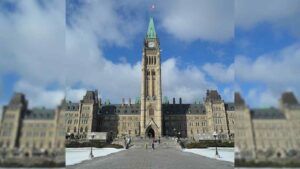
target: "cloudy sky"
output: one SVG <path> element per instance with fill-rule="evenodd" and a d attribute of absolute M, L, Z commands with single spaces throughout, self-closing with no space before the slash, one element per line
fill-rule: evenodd
<path fill-rule="evenodd" d="M 204 1 L 192 0 L 134 0 L 125 2 L 120 0 L 70 0 L 66 1 L 58 0 L 49 1 L 43 0 L 38 1 L 32 0 L 23 1 L 3 0 L 0 4 L 0 101 L 0 105 L 6 104 L 14 91 L 25 92 L 31 106 L 43 106 L 52 107 L 59 103 L 66 92 L 68 98 L 77 102 L 87 90 L 98 89 L 102 99 L 109 99 L 113 103 L 120 103 L 122 98 L 137 98 L 140 93 L 142 45 L 146 32 L 150 16 L 153 16 L 162 51 L 162 75 L 163 95 L 170 97 L 182 97 L 185 103 L 201 101 L 207 89 L 217 89 L 226 101 L 233 101 L 233 91 L 240 91 L 250 106 L 267 106 L 276 105 L 281 92 L 293 89 L 299 98 L 300 94 L 299 88 L 300 82 L 296 75 L 300 73 L 298 67 L 300 61 L 299 30 L 299 1 L 259 1 L 252 3 L 245 1 L 236 1 L 208 0 Z M 155 10 L 150 10 L 151 4 L 155 4 Z"/>
<path fill-rule="evenodd" d="M 300 40 L 300 0 L 289 0 L 285 1 L 279 0 L 257 0 L 251 1 L 243 0 L 235 1 L 235 36 L 234 40 L 235 46 L 235 80 L 238 85 L 236 90 L 240 91 L 247 101 L 249 105 L 262 107 L 277 106 L 281 93 L 285 91 L 293 91 L 300 100 L 300 80 L 299 76 L 300 72 Z"/>

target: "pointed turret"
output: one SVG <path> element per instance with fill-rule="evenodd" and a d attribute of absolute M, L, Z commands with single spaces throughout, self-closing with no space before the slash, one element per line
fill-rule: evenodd
<path fill-rule="evenodd" d="M 156 34 L 154 23 L 153 19 L 154 18 L 150 17 L 149 26 L 148 24 L 147 38 L 148 38 L 152 39 L 157 37 Z"/>

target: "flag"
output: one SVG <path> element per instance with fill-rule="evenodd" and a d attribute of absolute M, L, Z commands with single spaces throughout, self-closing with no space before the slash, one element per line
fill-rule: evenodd
<path fill-rule="evenodd" d="M 155 9 L 155 5 L 153 3 L 151 6 L 151 10 L 154 10 Z"/>

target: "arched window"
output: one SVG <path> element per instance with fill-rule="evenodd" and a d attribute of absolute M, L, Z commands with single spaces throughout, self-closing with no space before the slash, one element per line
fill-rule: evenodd
<path fill-rule="evenodd" d="M 156 64 L 156 56 L 154 59 L 154 64 Z"/>
<path fill-rule="evenodd" d="M 80 130 L 80 132 L 83 132 L 83 127 L 81 127 Z"/>
<path fill-rule="evenodd" d="M 74 127 L 74 132 L 77 132 L 76 127 Z"/>
<path fill-rule="evenodd" d="M 67 130 L 67 132 L 70 132 L 70 127 L 68 127 Z"/>
<path fill-rule="evenodd" d="M 154 112 L 153 108 L 150 108 L 149 111 L 149 116 L 154 116 Z"/>
<path fill-rule="evenodd" d="M 88 127 L 86 127 L 85 130 L 85 132 L 88 132 Z"/>

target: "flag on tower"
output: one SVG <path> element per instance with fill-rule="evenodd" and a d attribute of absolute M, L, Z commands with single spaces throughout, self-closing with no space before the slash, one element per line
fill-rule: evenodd
<path fill-rule="evenodd" d="M 155 9 L 155 5 L 153 3 L 151 6 L 151 10 L 154 10 Z"/>

